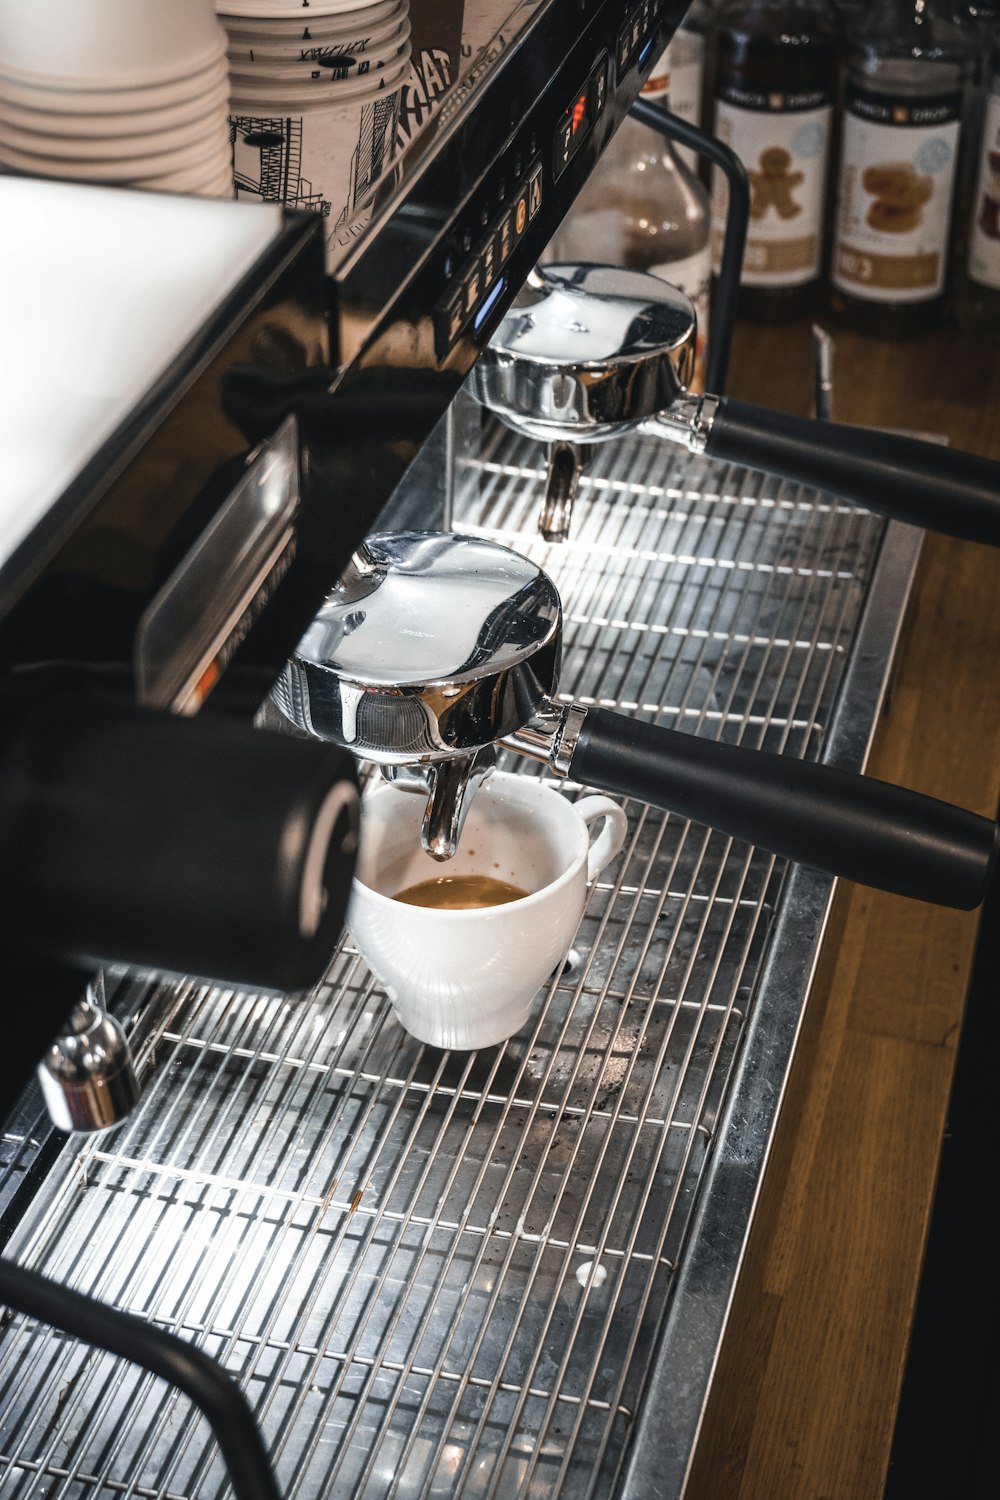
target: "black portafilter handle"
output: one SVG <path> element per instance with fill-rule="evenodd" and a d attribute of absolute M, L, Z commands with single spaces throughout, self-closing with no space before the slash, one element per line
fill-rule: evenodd
<path fill-rule="evenodd" d="M 831 493 L 882 515 L 963 539 L 1000 546 L 1000 463 L 914 437 L 787 414 L 723 396 L 711 423 L 705 448 L 706 456 L 757 469 Z"/>
<path fill-rule="evenodd" d="M 88 698 L 0 701 L 0 948 L 80 965 L 110 962 L 281 991 L 303 989 L 321 980 L 340 934 L 353 874 L 358 826 L 358 786 L 354 759 L 337 747 L 256 729 L 244 722 L 206 714 L 190 718 Z"/>
<path fill-rule="evenodd" d="M 599 709 L 588 709 L 571 762 L 570 775 L 582 784 L 656 805 L 787 858 L 866 885 L 940 905 L 971 911 L 984 900 L 1000 846 L 997 823 L 950 804 L 874 779 L 811 762 L 707 740 Z"/>

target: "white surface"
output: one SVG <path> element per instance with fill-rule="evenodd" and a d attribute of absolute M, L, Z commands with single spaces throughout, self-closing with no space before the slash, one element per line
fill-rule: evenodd
<path fill-rule="evenodd" d="M 132 185 L 153 190 L 233 199 L 234 189 L 231 160 L 227 152 L 225 159 L 209 158 L 203 166 L 158 176 L 138 177 Z"/>
<path fill-rule="evenodd" d="M 60 139 L 79 141 L 97 138 L 116 138 L 125 135 L 135 139 L 193 122 L 202 122 L 212 119 L 220 109 L 227 114 L 229 88 L 228 68 L 225 78 L 207 89 L 204 95 L 159 109 L 136 110 L 130 113 L 95 114 L 46 109 L 42 103 L 30 108 L 18 105 L 0 95 L 0 124 Z"/>
<path fill-rule="evenodd" d="M 588 796 L 575 803 L 531 777 L 495 772 L 475 793 L 456 855 L 447 864 L 435 861 L 420 848 L 419 832 L 426 799 L 381 781 L 362 800 L 359 860 L 346 922 L 356 946 L 384 987 L 402 1026 L 420 1041 L 434 1046 L 467 1050 L 493 1045 L 513 1035 L 529 1021 L 536 994 L 566 957 L 584 912 L 588 885 L 619 851 L 628 832 L 623 808 L 606 796 Z M 528 890 L 527 897 L 493 907 L 448 911 L 400 903 L 391 897 L 419 881 L 449 875 L 482 874 Z M 592 844 L 592 825 L 599 825 Z"/>
<path fill-rule="evenodd" d="M 82 90 L 70 87 L 60 80 L 49 80 L 36 84 L 17 83 L 0 75 L 0 99 L 28 108 L 60 112 L 95 114 L 100 116 L 129 114 L 163 108 L 195 98 L 202 98 L 217 85 L 228 80 L 228 63 L 224 54 L 207 67 L 174 82 L 110 90 Z"/>
<path fill-rule="evenodd" d="M 186 146 L 166 151 L 122 158 L 97 146 L 92 157 L 85 158 L 71 157 L 21 150 L 6 139 L 0 142 L 0 162 L 21 172 L 64 178 L 83 183 L 134 185 L 139 179 L 198 169 L 211 158 L 220 161 L 229 156 L 228 116 L 213 121 L 207 131 Z M 140 136 L 137 145 L 146 139 Z"/>
<path fill-rule="evenodd" d="M 301 19 L 303 10 L 302 0 L 216 0 L 216 9 L 220 16 L 236 16 Z M 379 0 L 310 0 L 308 8 L 309 16 L 342 15 L 353 12 L 364 12 Z"/>
<path fill-rule="evenodd" d="M 74 135 L 57 136 L 51 133 L 6 123 L 4 129 L 5 141 L 16 149 L 33 155 L 69 161 L 78 160 L 134 159 L 171 152 L 202 143 L 207 133 L 220 123 L 225 129 L 228 116 L 227 97 L 223 97 L 211 114 L 176 126 L 142 134 L 130 131 L 126 134 L 86 137 Z"/>
<path fill-rule="evenodd" d="M 183 78 L 221 55 L 226 41 L 211 0 L 95 0 L 0 0 L 0 75 L 22 80 L 62 80 L 89 89 L 118 88 Z"/>
<path fill-rule="evenodd" d="M 0 220 L 5 226 L 0 248 L 0 323 L 5 337 L 0 367 L 0 442 L 4 479 L 0 494 L 0 562 L 4 562 L 164 371 L 279 232 L 282 212 L 277 206 L 240 204 L 0 176 Z"/>
<path fill-rule="evenodd" d="M 244 19 L 223 14 L 222 21 L 229 37 L 237 36 L 248 41 L 281 38 L 302 42 L 304 32 L 308 30 L 310 39 L 318 45 L 332 36 L 347 37 L 366 32 L 373 26 L 392 16 L 408 13 L 409 8 L 407 0 L 379 0 L 358 14 L 337 13 L 331 16 L 316 16 L 310 6 L 308 18 L 303 18 L 301 9 L 292 18 L 274 18 Z"/>

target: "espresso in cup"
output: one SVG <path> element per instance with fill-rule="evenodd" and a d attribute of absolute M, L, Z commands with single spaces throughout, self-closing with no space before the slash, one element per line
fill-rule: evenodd
<path fill-rule="evenodd" d="M 397 893 L 393 899 L 407 904 L 445 910 L 463 910 L 494 906 L 521 899 L 529 894 L 526 890 L 490 876 L 471 874 L 439 877 L 421 881 Z"/>
<path fill-rule="evenodd" d="M 497 1044 L 527 1024 L 541 989 L 562 966 L 583 915 L 589 885 L 621 848 L 628 828 L 624 810 L 608 796 L 588 796 L 576 802 L 532 777 L 496 772 L 475 791 L 456 854 L 444 864 L 431 858 L 419 845 L 425 798 L 386 782 L 377 783 L 363 798 L 359 855 L 346 925 L 361 955 L 384 986 L 399 1021 L 413 1036 L 430 1045 L 467 1050 Z"/>

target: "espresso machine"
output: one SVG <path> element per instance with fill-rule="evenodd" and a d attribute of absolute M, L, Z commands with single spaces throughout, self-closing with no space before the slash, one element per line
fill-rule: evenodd
<path fill-rule="evenodd" d="M 5 802 L 0 848 L 10 906 L 9 971 L 31 1002 L 4 1096 L 1 1290 L 13 1312 L 0 1340 L 0 1492 L 287 1496 L 673 1497 L 682 1495 L 834 882 L 807 833 L 790 846 L 803 797 L 822 798 L 831 825 L 849 796 L 891 797 L 896 820 L 886 882 L 905 864 L 915 897 L 976 905 L 996 854 L 993 824 L 860 778 L 919 555 L 920 531 L 816 485 L 699 451 L 620 427 L 589 449 L 559 543 L 538 533 L 551 450 L 590 439 L 509 420 L 528 387 L 507 366 L 503 396 L 485 386 L 543 276 L 534 266 L 686 8 L 669 0 L 476 0 L 439 105 L 385 178 L 356 231 L 326 245 L 309 215 L 219 204 L 249 241 L 82 466 L 10 548 L 0 568 L 0 653 L 13 733 L 3 768 L 42 764 L 40 846 Z M 341 929 L 356 828 L 357 772 L 395 776 L 427 800 L 426 838 L 445 857 L 460 835 L 462 802 L 495 764 L 558 780 L 570 795 L 608 772 L 576 758 L 625 721 L 635 756 L 673 744 L 680 801 L 624 777 L 630 840 L 595 888 L 574 948 L 524 1033 L 482 1054 L 441 1054 L 408 1038 Z M 474 631 L 478 674 L 447 674 L 334 660 L 402 585 L 389 636 L 414 641 L 432 619 L 467 667 L 446 598 L 468 619 L 471 575 L 499 583 Z M 106 790 L 68 832 L 46 787 L 68 785 L 83 763 Z M 769 762 L 749 825 L 732 774 L 756 753 Z M 137 852 L 157 836 L 159 884 L 137 879 Z M 573 407 L 565 368 L 530 386 Z M 851 857 L 841 874 L 870 876 L 879 837 Z M 130 909 L 92 889 L 95 868 L 128 894 Z M 662 370 L 644 386 L 654 415 L 667 405 Z M 370 696 L 345 730 L 346 685 Z M 684 354 L 669 363 L 674 398 L 685 383 Z M 212 843 L 212 817 L 242 838 Z M 43 886 L 65 862 L 79 880 Z M 845 846 L 866 820 L 854 801 Z M 68 860 L 107 842 L 107 860 Z M 190 916 L 211 899 L 213 930 Z"/>

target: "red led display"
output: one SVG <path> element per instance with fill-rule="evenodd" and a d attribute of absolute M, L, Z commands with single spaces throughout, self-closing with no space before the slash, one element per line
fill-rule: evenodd
<path fill-rule="evenodd" d="M 571 112 L 572 124 L 571 132 L 574 136 L 586 117 L 587 95 L 585 90 L 573 104 Z"/>

